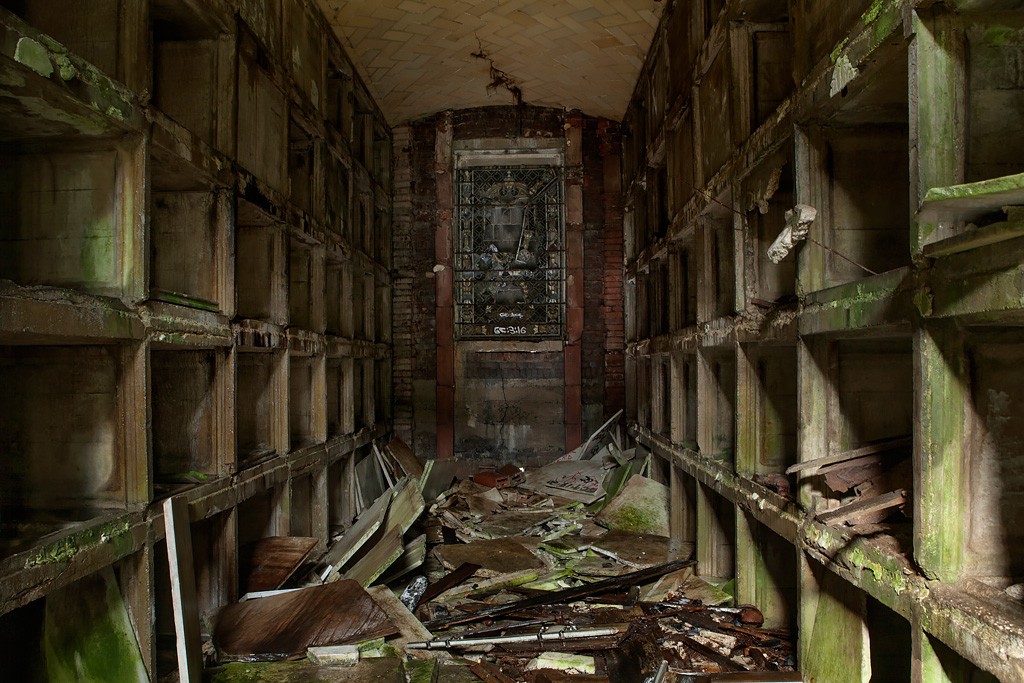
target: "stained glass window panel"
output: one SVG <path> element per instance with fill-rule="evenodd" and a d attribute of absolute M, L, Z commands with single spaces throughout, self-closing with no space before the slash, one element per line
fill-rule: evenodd
<path fill-rule="evenodd" d="M 564 205 L 562 171 L 558 166 L 489 166 L 458 169 L 456 180 L 456 201 L 457 223 L 455 251 L 456 328 L 459 338 L 561 338 L 563 334 L 564 302 Z"/>

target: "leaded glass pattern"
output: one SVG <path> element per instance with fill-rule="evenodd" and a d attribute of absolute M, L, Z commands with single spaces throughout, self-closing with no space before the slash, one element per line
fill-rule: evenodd
<path fill-rule="evenodd" d="M 561 338 L 563 334 L 564 302 L 564 200 L 561 168 L 554 166 L 491 166 L 458 169 L 456 179 L 456 205 L 455 284 L 456 330 L 460 338 L 520 337 L 525 338 Z"/>

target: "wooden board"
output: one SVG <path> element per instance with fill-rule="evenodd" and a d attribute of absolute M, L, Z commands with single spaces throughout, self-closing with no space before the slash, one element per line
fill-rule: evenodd
<path fill-rule="evenodd" d="M 338 569 L 359 551 L 368 540 L 376 533 L 383 523 L 387 515 L 387 510 L 392 498 L 393 492 L 389 491 L 376 500 L 372 506 L 362 512 L 356 521 L 328 551 L 323 561 L 332 567 L 328 580 L 335 580 L 339 579 Z"/>
<path fill-rule="evenodd" d="M 397 530 L 401 536 L 406 532 L 425 510 L 425 500 L 419 489 L 419 482 L 415 478 L 405 477 L 395 485 L 393 499 L 383 527 L 388 530 Z"/>
<path fill-rule="evenodd" d="M 111 567 L 107 567 L 72 584 L 49 594 L 46 598 L 42 649 L 45 653 L 47 680 L 72 683 L 76 681 L 149 681 L 135 633 Z"/>
<path fill-rule="evenodd" d="M 384 583 L 389 583 L 404 576 L 422 565 L 425 559 L 427 547 L 426 538 L 426 534 L 422 534 L 405 545 L 403 553 L 399 559 L 392 565 L 383 580 Z"/>
<path fill-rule="evenodd" d="M 277 536 L 262 539 L 239 548 L 240 563 L 244 571 L 248 570 L 248 575 L 244 583 L 244 593 L 277 590 L 288 580 L 298 567 L 302 565 L 316 547 L 318 540 L 312 537 L 291 536 L 285 537 Z"/>
<path fill-rule="evenodd" d="M 417 459 L 412 450 L 404 441 L 395 436 L 385 447 L 388 452 L 400 465 L 407 475 L 420 479 L 423 475 L 424 471 L 424 465 Z"/>
<path fill-rule="evenodd" d="M 340 573 L 332 572 L 327 581 L 335 581 L 341 576 L 359 581 L 364 587 L 378 577 L 400 557 L 404 551 L 403 536 L 424 511 L 425 506 L 416 478 L 405 477 L 394 486 L 392 497 L 383 522 L 380 527 L 362 546 L 352 557 L 348 566 L 342 566 Z"/>
<path fill-rule="evenodd" d="M 175 496 L 165 500 L 163 505 L 166 543 L 168 556 L 176 638 L 176 649 L 180 681 L 190 683 L 198 683 L 202 680 L 203 668 L 201 635 L 195 581 L 190 520 L 187 500 L 181 496 Z"/>
<path fill-rule="evenodd" d="M 912 437 L 907 436 L 888 439 L 830 456 L 819 458 L 798 463 L 788 467 L 785 474 L 791 474 L 800 471 L 817 468 L 837 463 L 844 462 L 883 452 L 910 447 L 913 443 Z"/>
<path fill-rule="evenodd" d="M 380 536 L 375 538 L 374 544 L 349 567 L 342 569 L 342 576 L 346 579 L 358 582 L 363 587 L 368 586 L 401 557 L 404 549 L 401 534 L 395 530 L 385 530 Z"/>
<path fill-rule="evenodd" d="M 665 563 L 669 558 L 669 550 L 670 538 L 662 536 L 614 530 L 593 541 L 590 546 L 594 551 L 617 560 L 628 566 L 638 569 Z"/>
<path fill-rule="evenodd" d="M 225 659 L 260 661 L 304 657 L 307 647 L 346 644 L 394 634 L 396 630 L 386 615 L 360 585 L 354 581 L 342 580 L 333 583 L 307 588 L 281 595 L 226 606 L 218 613 L 214 630 L 214 644 Z"/>
<path fill-rule="evenodd" d="M 417 602 L 416 606 L 429 602 L 436 597 L 467 580 L 469 578 L 473 576 L 480 566 L 472 563 L 468 563 L 460 566 L 434 583 L 430 584 Z"/>
<path fill-rule="evenodd" d="M 516 542 L 514 538 L 499 539 L 475 541 L 467 544 L 454 544 L 440 546 L 434 551 L 439 559 L 447 568 L 452 569 L 468 563 L 479 565 L 483 571 L 490 571 L 490 576 L 529 569 L 546 569 L 546 565 L 524 546 Z"/>
<path fill-rule="evenodd" d="M 898 490 L 878 496 L 864 499 L 859 499 L 832 510 L 827 511 L 817 515 L 819 521 L 826 524 L 832 524 L 841 522 L 851 526 L 862 523 L 873 523 L 884 519 L 886 511 L 906 504 L 906 490 Z"/>
<path fill-rule="evenodd" d="M 387 586 L 374 586 L 367 591 L 376 603 L 387 615 L 391 623 L 396 626 L 400 634 L 400 638 L 389 642 L 402 650 L 407 643 L 430 640 L 434 637 Z M 433 658 L 437 653 L 422 653 Z M 415 654 L 416 650 L 410 650 L 408 654 Z"/>

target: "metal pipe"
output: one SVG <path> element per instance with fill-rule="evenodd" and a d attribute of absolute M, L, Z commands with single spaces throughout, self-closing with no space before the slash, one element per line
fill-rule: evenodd
<path fill-rule="evenodd" d="M 573 640 L 615 635 L 619 633 L 619 629 L 614 627 L 591 628 L 593 629 L 571 630 L 543 631 L 535 633 L 501 636 L 486 638 L 461 638 L 439 639 L 409 643 L 406 647 L 412 649 L 445 649 L 455 647 L 462 647 L 508 643 L 522 643 Z"/>

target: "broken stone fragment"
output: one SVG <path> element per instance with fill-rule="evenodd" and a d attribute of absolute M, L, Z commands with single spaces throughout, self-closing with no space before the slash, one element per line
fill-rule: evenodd
<path fill-rule="evenodd" d="M 817 209 L 803 204 L 799 204 L 785 214 L 786 224 L 785 228 L 768 249 L 767 254 L 772 263 L 780 263 L 789 253 L 797 243 L 807 238 L 810 226 L 817 217 Z"/>
<path fill-rule="evenodd" d="M 527 664 L 526 670 L 550 669 L 562 671 L 572 674 L 587 674 L 592 675 L 596 673 L 595 657 L 567 653 L 553 652 L 544 652 Z"/>
<path fill-rule="evenodd" d="M 359 655 L 360 651 L 358 645 L 337 645 L 331 646 L 311 647 L 307 649 L 307 657 L 313 664 L 328 666 L 355 666 L 359 661 Z"/>

